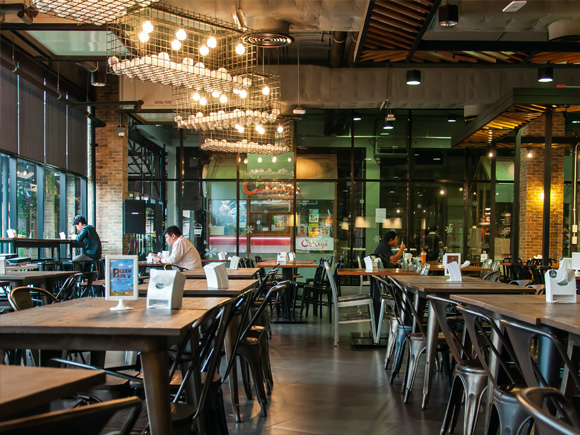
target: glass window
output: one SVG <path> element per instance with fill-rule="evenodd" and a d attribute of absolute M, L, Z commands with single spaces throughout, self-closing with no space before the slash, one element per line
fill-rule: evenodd
<path fill-rule="evenodd" d="M 60 197 L 61 188 L 60 184 L 61 177 L 61 173 L 47 169 L 44 172 L 44 228 L 43 234 L 44 238 L 59 238 L 61 224 L 60 220 L 61 216 Z"/>
<path fill-rule="evenodd" d="M 242 154 L 239 156 L 240 166 L 240 178 L 257 179 L 292 179 L 294 176 L 294 153 L 285 153 L 277 156 L 252 154 Z"/>
<path fill-rule="evenodd" d="M 37 213 L 38 209 L 37 188 L 37 180 L 36 176 L 37 170 L 36 165 L 27 162 L 19 159 L 17 169 L 17 210 L 18 218 L 17 233 L 26 237 L 36 238 L 38 230 L 37 225 Z"/>
<path fill-rule="evenodd" d="M 238 210 L 236 198 L 236 182 L 205 182 L 203 191 L 207 192 L 208 204 L 208 220 L 207 225 L 209 236 L 209 244 L 205 252 L 207 258 L 217 258 L 218 252 L 225 252 L 229 255 L 236 255 L 236 245 L 239 244 L 239 254 L 241 255 L 247 252 L 245 240 L 246 220 L 246 215 L 245 204 L 241 205 L 239 210 L 240 216 L 240 237 L 236 238 L 237 230 Z"/>
<path fill-rule="evenodd" d="M 66 175 L 66 221 L 65 226 L 67 235 L 75 234 L 75 229 L 72 223 L 74 216 L 82 214 L 81 193 L 82 179 L 80 177 L 69 174 Z"/>

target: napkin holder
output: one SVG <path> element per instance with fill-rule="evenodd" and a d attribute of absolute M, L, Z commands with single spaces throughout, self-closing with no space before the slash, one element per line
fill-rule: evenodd
<path fill-rule="evenodd" d="M 229 268 L 232 270 L 237 270 L 239 265 L 240 257 L 238 256 L 232 256 L 230 262 Z"/>
<path fill-rule="evenodd" d="M 446 253 L 448 254 L 444 254 L 442 261 L 442 265 L 445 272 L 444 273 L 445 276 L 449 276 L 448 268 L 446 267 L 448 263 L 456 262 L 458 266 L 458 268 L 461 263 L 461 253 Z"/>
<path fill-rule="evenodd" d="M 151 308 L 174 309 L 181 308 L 185 281 L 186 277 L 180 272 L 172 270 L 167 270 L 151 269 L 147 295 L 147 309 Z"/>
<path fill-rule="evenodd" d="M 445 275 L 449 277 L 448 282 L 462 282 L 462 277 L 460 268 L 459 263 L 455 262 L 447 263 L 445 266 Z"/>
<path fill-rule="evenodd" d="M 577 277 L 578 276 L 580 275 L 580 252 L 575 252 L 573 253 L 571 259 L 572 257 L 571 264 L 572 262 L 572 267 L 575 271 Z"/>
<path fill-rule="evenodd" d="M 0 257 L 0 275 L 2 275 L 6 274 L 6 258 L 2 257 Z"/>
<path fill-rule="evenodd" d="M 288 255 L 288 260 L 291 261 L 295 261 L 296 259 L 295 253 L 291 252 L 289 252 Z"/>
<path fill-rule="evenodd" d="M 364 256 L 365 270 L 368 271 L 372 271 L 376 269 L 376 263 L 372 257 L 370 256 L 366 256 L 365 258 Z"/>
<path fill-rule="evenodd" d="M 575 273 L 571 267 L 571 263 L 569 259 L 563 259 L 558 270 L 548 270 L 545 274 L 545 286 L 546 302 L 575 303 L 577 302 Z"/>
<path fill-rule="evenodd" d="M 280 252 L 277 256 L 277 263 L 282 264 L 286 264 L 288 261 L 288 253 L 284 252 Z"/>
<path fill-rule="evenodd" d="M 204 270 L 206 275 L 207 285 L 209 289 L 229 289 L 229 282 L 225 265 L 222 263 L 212 263 L 204 266 Z"/>

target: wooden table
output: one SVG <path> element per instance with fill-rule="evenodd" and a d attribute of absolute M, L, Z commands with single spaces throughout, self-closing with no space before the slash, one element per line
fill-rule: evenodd
<path fill-rule="evenodd" d="M 410 291 L 417 293 L 416 304 L 420 297 L 424 298 L 429 294 L 448 298 L 453 294 L 472 294 L 491 293 L 496 295 L 504 293 L 513 294 L 520 294 L 534 291 L 534 289 L 527 289 L 523 287 L 471 277 L 462 277 L 462 282 L 449 282 L 447 276 L 403 276 L 394 278 L 403 286 Z M 429 306 L 427 329 L 427 340 L 425 373 L 423 391 L 422 409 L 425 409 L 429 399 L 433 373 L 432 369 L 435 359 L 439 327 L 433 307 Z M 417 308 L 417 312 L 423 311 Z"/>
<path fill-rule="evenodd" d="M 44 248 L 51 249 L 51 254 L 54 259 L 54 250 L 57 249 L 57 256 L 60 261 L 61 257 L 60 246 L 69 246 L 71 252 L 73 247 L 82 247 L 83 243 L 74 239 L 39 239 L 23 238 L 17 237 L 19 238 L 0 238 L 0 243 L 7 243 L 12 245 L 15 253 L 18 248 L 36 248 L 38 251 L 38 258 L 42 258 L 41 251 Z M 70 252 L 72 258 L 72 252 L 71 253 Z"/>
<path fill-rule="evenodd" d="M 99 371 L 58 368 L 12 366 L 0 365 L 0 420 L 5 420 L 10 416 L 46 404 L 50 401 L 86 390 L 105 382 L 106 378 L 105 372 Z"/>
<path fill-rule="evenodd" d="M 484 268 L 481 266 L 471 265 L 470 263 L 470 265 L 465 267 L 460 270 L 463 272 L 480 272 L 487 271 L 485 272 L 490 272 L 493 270 L 490 268 Z M 445 272 L 445 269 L 441 263 L 430 263 L 430 272 L 434 272 L 443 273 Z"/>
<path fill-rule="evenodd" d="M 293 261 L 289 261 L 284 264 L 280 264 L 279 266 L 282 270 L 282 278 L 285 282 L 287 280 L 289 281 L 293 281 L 293 269 L 302 268 L 315 268 L 319 267 L 317 260 L 295 260 Z M 259 268 L 273 268 L 278 264 L 277 260 L 265 260 L 255 264 Z"/>
<path fill-rule="evenodd" d="M 235 297 L 244 291 L 255 287 L 258 283 L 258 279 L 252 279 L 246 280 L 238 279 L 229 281 L 229 289 L 212 289 L 207 287 L 207 283 L 205 280 L 197 279 L 189 279 L 185 281 L 184 290 L 184 297 Z M 138 285 L 139 295 L 143 297 L 147 296 L 148 283 Z"/>
<path fill-rule="evenodd" d="M 419 273 L 408 269 L 396 268 L 389 268 L 377 269 L 370 271 L 364 268 L 337 268 L 338 275 L 355 276 L 394 276 L 419 275 Z"/>
<path fill-rule="evenodd" d="M 162 435 L 171 434 L 168 368 L 168 348 L 185 336 L 193 322 L 205 314 L 209 305 L 216 306 L 224 302 L 226 298 L 203 299 L 199 298 L 184 298 L 182 308 L 176 310 L 154 309 L 146 310 L 146 299 L 141 299 L 128 303 L 134 310 L 121 312 L 109 310 L 117 303 L 98 298 L 84 298 L 11 313 L 3 314 L 0 324 L 0 348 L 5 349 L 21 348 L 35 349 L 131 350 L 141 352 L 141 356 L 148 413 L 152 434 Z"/>
<path fill-rule="evenodd" d="M 0 276 L 0 280 L 5 281 L 9 281 L 11 286 L 15 287 L 32 284 L 40 286 L 48 290 L 48 284 L 52 281 L 60 279 L 65 279 L 71 275 L 77 273 L 76 271 L 13 271 L 11 272 L 7 271 L 7 273 Z"/>
<path fill-rule="evenodd" d="M 229 279 L 250 279 L 255 277 L 259 271 L 259 268 L 248 268 L 230 269 L 226 267 L 226 272 Z M 205 279 L 206 277 L 205 270 L 202 268 L 181 272 L 189 279 Z"/>
<path fill-rule="evenodd" d="M 10 272 L 19 271 L 23 271 L 38 270 L 39 268 L 38 264 L 26 264 L 28 265 L 24 265 L 6 266 L 6 270 Z"/>
<path fill-rule="evenodd" d="M 569 334 L 568 347 L 568 355 L 574 360 L 573 351 L 575 346 L 580 346 L 580 303 L 547 303 L 544 295 L 454 295 L 450 298 L 470 307 L 474 307 L 483 311 L 491 317 L 497 320 L 502 316 L 526 323 L 563 331 Z M 539 364 L 540 369 L 549 383 L 555 383 L 559 378 L 559 371 L 555 372 L 552 367 L 559 367 L 559 356 L 549 345 L 542 349 Z M 564 391 L 568 381 L 567 368 L 565 368 L 564 377 Z"/>

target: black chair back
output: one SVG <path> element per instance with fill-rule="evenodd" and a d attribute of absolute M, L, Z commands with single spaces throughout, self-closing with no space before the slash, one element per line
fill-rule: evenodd
<path fill-rule="evenodd" d="M 557 389 L 548 387 L 546 388 L 534 387 L 536 388 L 526 388 L 520 391 L 517 396 L 518 401 L 526 413 L 532 417 L 535 423 L 535 428 L 540 434 L 563 435 L 577 435 L 580 431 L 580 417 L 571 402 Z"/>
<path fill-rule="evenodd" d="M 386 294 L 394 301 L 394 313 L 399 325 L 411 325 L 415 324 L 418 332 L 425 334 L 425 329 L 420 318 L 417 313 L 413 305 L 413 299 L 403 287 L 399 285 L 397 281 L 387 276 L 387 281 L 375 276 L 371 276 L 380 287 L 381 293 Z"/>

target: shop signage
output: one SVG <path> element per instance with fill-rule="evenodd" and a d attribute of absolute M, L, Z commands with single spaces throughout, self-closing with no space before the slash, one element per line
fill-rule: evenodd
<path fill-rule="evenodd" d="M 292 198 L 293 188 L 291 183 L 267 182 L 246 181 L 243 185 L 243 190 L 248 196 L 259 197 L 267 197 L 271 198 L 273 197 Z"/>
<path fill-rule="evenodd" d="M 313 238 L 309 237 L 296 237 L 296 250 L 319 251 L 334 251 L 334 238 L 330 237 L 317 237 Z"/>

